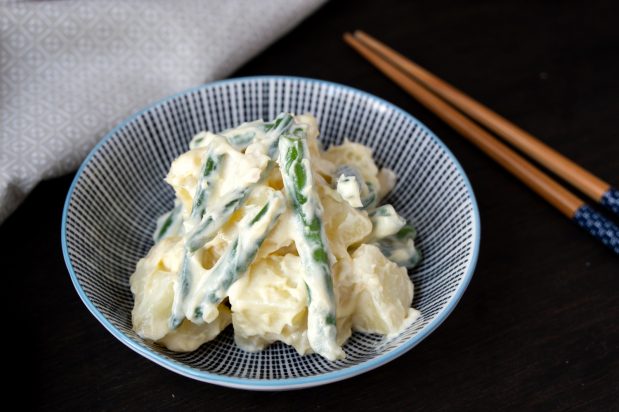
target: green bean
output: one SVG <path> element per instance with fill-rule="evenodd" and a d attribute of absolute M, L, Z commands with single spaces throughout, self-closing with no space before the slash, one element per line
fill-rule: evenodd
<path fill-rule="evenodd" d="M 343 165 L 338 167 L 335 173 L 333 181 L 335 185 L 342 174 L 346 177 L 354 177 L 359 187 L 362 205 L 359 209 L 367 210 L 375 207 L 378 199 L 376 187 L 372 183 L 364 181 L 363 178 L 357 168 L 351 165 Z"/>
<path fill-rule="evenodd" d="M 189 235 L 188 246 L 189 251 L 194 252 L 203 246 L 214 237 L 216 233 L 219 229 L 238 208 L 240 208 L 249 194 L 257 184 L 262 182 L 267 177 L 271 170 L 272 166 L 270 161 L 267 169 L 263 172 L 258 183 L 249 185 L 243 188 L 239 188 L 226 197 L 224 200 L 219 202 L 219 208 L 213 210 L 206 216 L 202 220 Z M 281 113 L 274 121 L 265 125 L 265 129 L 268 125 L 266 144 L 266 153 L 272 159 L 277 155 L 278 141 L 280 136 L 290 128 L 293 118 L 291 114 L 287 113 Z"/>
<path fill-rule="evenodd" d="M 225 155 L 215 155 L 212 150 L 208 150 L 205 154 L 203 163 L 193 200 L 190 221 L 194 224 L 203 220 L 209 198 L 212 194 L 215 182 L 221 171 Z M 191 287 L 193 278 L 190 266 L 191 264 L 191 255 L 192 251 L 185 246 L 183 261 L 179 273 L 178 284 L 175 290 L 172 309 L 172 313 L 169 323 L 170 328 L 174 329 L 178 327 L 184 318 L 183 313 L 183 306 Z"/>
<path fill-rule="evenodd" d="M 190 149 L 194 149 L 200 147 L 203 141 L 205 136 L 202 133 L 197 135 L 190 141 L 189 146 Z"/>
<path fill-rule="evenodd" d="M 176 329 L 182 322 L 185 316 L 183 310 L 184 303 L 189 293 L 192 281 L 193 281 L 193 274 L 190 267 L 191 263 L 191 255 L 187 252 L 185 252 L 179 273 L 178 283 L 175 288 L 175 293 L 172 308 L 172 313 L 168 323 L 171 330 Z"/>
<path fill-rule="evenodd" d="M 224 254 L 217 262 L 202 284 L 198 286 L 197 290 L 199 294 L 198 300 L 199 304 L 194 306 L 192 317 L 194 322 L 211 321 L 217 316 L 217 306 L 227 295 L 228 290 L 232 284 L 245 274 L 254 260 L 258 250 L 268 234 L 272 229 L 285 209 L 285 204 L 281 192 L 273 191 L 266 202 L 255 215 L 246 217 L 240 224 L 238 236 L 230 245 Z"/>
<path fill-rule="evenodd" d="M 292 123 L 293 117 L 290 113 L 283 112 L 272 121 L 256 125 L 256 128 L 261 128 L 263 132 L 267 134 L 266 140 L 270 142 L 275 142 L 275 148 L 273 148 L 273 144 L 267 144 L 267 154 L 272 157 L 277 146 L 277 142 L 280 135 L 289 128 Z M 246 131 L 248 132 L 241 133 L 227 137 L 229 144 L 239 150 L 245 150 L 251 143 L 255 142 L 256 134 L 254 131 Z"/>
<path fill-rule="evenodd" d="M 390 260 L 399 265 L 410 269 L 418 265 L 422 258 L 420 251 L 415 247 L 414 240 L 416 236 L 416 231 L 411 225 L 406 225 L 399 230 L 396 234 L 372 241 L 371 243 L 378 247 L 385 256 Z"/>
<path fill-rule="evenodd" d="M 175 290 L 170 327 L 175 329 L 182 322 L 184 309 L 187 297 L 192 287 L 191 256 L 213 238 L 217 232 L 229 219 L 232 214 L 242 206 L 246 199 L 255 187 L 268 177 L 273 167 L 273 162 L 269 161 L 268 165 L 262 173 L 258 182 L 239 187 L 221 199 L 213 206 L 207 204 L 210 191 L 219 175 L 221 159 L 212 158 L 207 155 L 207 160 L 203 167 L 192 209 L 192 214 L 193 229 L 186 235 L 184 260 L 179 274 L 178 285 Z M 293 118 L 290 113 L 282 113 L 273 121 L 265 126 L 267 137 L 264 147 L 265 152 L 272 160 L 277 154 L 277 142 L 280 136 L 290 128 Z M 204 192 L 199 191 L 204 186 Z M 203 178 L 209 181 L 202 182 Z"/>
<path fill-rule="evenodd" d="M 388 217 L 392 215 L 391 210 L 388 206 L 391 206 L 389 205 L 384 205 L 379 207 L 368 213 L 368 214 L 370 218 L 381 217 Z M 373 224 L 377 224 L 373 218 L 372 220 Z"/>
<path fill-rule="evenodd" d="M 369 212 L 368 215 L 372 223 L 372 231 L 369 237 L 370 240 L 376 240 L 395 235 L 406 226 L 406 220 L 397 214 L 393 206 L 389 204 L 385 204 Z"/>
<path fill-rule="evenodd" d="M 271 141 L 275 140 L 275 146 L 277 146 L 277 140 L 282 133 L 288 130 L 292 123 L 293 117 L 292 113 L 281 112 L 276 118 L 269 122 L 264 123 L 256 122 L 252 122 L 257 124 L 249 124 L 241 126 L 246 129 L 254 125 L 256 129 L 261 130 L 267 134 L 267 140 Z M 256 132 L 251 130 L 234 134 L 235 129 L 230 129 L 222 133 L 221 137 L 226 139 L 231 146 L 240 151 L 245 150 L 248 146 L 256 141 Z M 194 149 L 202 146 L 206 136 L 203 134 L 197 134 L 191 141 L 189 145 L 190 149 Z"/>
<path fill-rule="evenodd" d="M 153 240 L 156 242 L 168 237 L 178 235 L 182 227 L 182 204 L 177 201 L 173 209 L 162 215 L 157 220 L 157 226 L 155 231 L 153 234 Z"/>
<path fill-rule="evenodd" d="M 415 246 L 414 240 L 416 236 L 416 230 L 411 226 L 407 224 L 405 219 L 399 216 L 392 205 L 387 204 L 379 207 L 368 213 L 373 225 L 373 230 L 367 242 L 378 247 L 387 258 L 401 266 L 412 268 L 418 264 L 421 259 L 421 255 Z"/>
<path fill-rule="evenodd" d="M 191 219 L 194 224 L 201 221 L 205 213 L 209 196 L 211 195 L 220 171 L 227 155 L 223 154 L 219 155 L 215 155 L 211 152 L 207 152 L 201 171 L 193 201 L 190 219 Z"/>
<path fill-rule="evenodd" d="M 291 113 L 283 112 L 276 117 L 273 121 L 264 125 L 264 130 L 267 134 L 266 139 L 266 153 L 271 159 L 275 159 L 277 157 L 278 145 L 279 140 L 282 135 L 289 130 L 293 122 L 293 116 Z"/>
<path fill-rule="evenodd" d="M 265 123 L 263 128 L 265 132 L 270 133 L 272 132 L 278 134 L 278 136 L 289 128 L 292 122 L 293 118 L 292 113 L 282 112 L 271 122 Z"/>
<path fill-rule="evenodd" d="M 247 132 L 227 137 L 229 144 L 239 151 L 246 149 L 254 140 L 256 133 L 252 131 Z"/>
<path fill-rule="evenodd" d="M 361 200 L 363 206 L 362 207 L 363 210 L 367 210 L 371 209 L 375 207 L 378 199 L 376 187 L 370 182 L 365 182 L 367 187 L 367 193 Z"/>
<path fill-rule="evenodd" d="M 336 342 L 336 306 L 331 269 L 332 259 L 322 222 L 322 206 L 313 185 L 313 179 L 305 130 L 297 133 L 282 136 L 279 141 L 279 163 L 284 183 L 285 193 L 294 210 L 298 223 L 298 232 L 294 239 L 304 267 L 304 279 L 308 292 L 308 340 L 314 351 L 332 361 L 346 356 Z"/>
<path fill-rule="evenodd" d="M 231 136 L 227 136 L 224 134 L 218 136 L 226 139 L 228 143 L 238 151 L 243 151 L 253 142 L 256 135 L 255 131 L 248 131 L 243 133 L 239 133 Z M 193 138 L 189 144 L 189 149 L 195 149 L 200 147 L 205 146 L 204 141 L 206 136 L 198 134 Z"/>
<path fill-rule="evenodd" d="M 262 183 L 270 173 L 273 167 L 273 161 L 269 163 L 257 182 L 236 190 L 228 194 L 219 200 L 216 206 L 209 210 L 202 220 L 189 234 L 186 243 L 186 248 L 192 253 L 196 251 L 213 239 L 217 232 L 228 220 L 233 213 L 240 208 L 245 201 L 247 197 L 257 185 Z"/>

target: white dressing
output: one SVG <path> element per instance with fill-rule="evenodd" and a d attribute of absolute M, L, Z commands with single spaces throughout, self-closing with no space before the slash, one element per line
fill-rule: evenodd
<path fill-rule="evenodd" d="M 361 199 L 360 186 L 355 176 L 347 176 L 343 174 L 338 177 L 337 183 L 337 191 L 342 197 L 346 201 L 353 207 L 357 208 L 361 208 L 363 205 Z"/>
<path fill-rule="evenodd" d="M 140 260 L 130 281 L 135 303 L 132 313 L 134 330 L 143 338 L 155 341 L 174 351 L 192 351 L 215 337 L 231 323 L 237 345 L 246 351 L 258 351 L 277 341 L 293 346 L 299 354 L 317 353 L 330 360 L 342 359 L 345 355 L 342 347 L 353 331 L 394 336 L 419 315 L 412 307 L 413 287 L 405 268 L 395 262 L 407 265 L 418 255 L 413 240 L 414 235 L 392 205 L 375 206 L 395 184 L 395 173 L 375 166 L 370 148 L 348 141 L 323 151 L 317 138 L 319 133 L 315 118 L 311 115 L 293 116 L 284 113 L 271 122 L 255 121 L 218 133 L 200 132 L 192 139 L 189 150 L 173 161 L 166 180 L 176 191 L 175 209 L 159 218 L 154 236 L 156 243 L 146 257 Z"/>

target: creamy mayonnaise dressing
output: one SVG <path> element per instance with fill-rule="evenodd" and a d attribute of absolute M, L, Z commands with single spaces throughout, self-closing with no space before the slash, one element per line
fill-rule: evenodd
<path fill-rule="evenodd" d="M 246 207 L 252 212 L 248 212 L 238 224 L 238 232 L 236 237 L 233 241 L 233 247 L 227 250 L 225 254 L 220 258 L 212 269 L 206 271 L 198 264 L 194 264 L 193 270 L 202 271 L 198 281 L 194 282 L 185 301 L 185 316 L 196 323 L 215 321 L 218 315 L 218 306 L 227 296 L 229 286 L 245 273 L 262 243 L 284 210 L 285 202 L 282 194 L 278 191 L 271 191 L 265 203 L 257 207 Z"/>
<path fill-rule="evenodd" d="M 174 351 L 192 351 L 214 338 L 232 322 L 236 345 L 247 351 L 261 350 L 277 340 L 291 345 L 301 354 L 317 353 L 330 360 L 342 359 L 345 355 L 342 347 L 353 331 L 394 336 L 420 315 L 411 306 L 414 289 L 405 269 L 418 263 L 420 256 L 414 245 L 415 232 L 390 204 L 376 206 L 395 185 L 395 174 L 388 169 L 378 169 L 368 147 L 348 141 L 324 151 L 319 144 L 317 123 L 312 115 L 293 116 L 283 112 L 275 120 L 249 122 L 220 133 L 200 132 L 192 139 L 189 150 L 173 161 L 166 180 L 176 192 L 175 208 L 159 218 L 153 237 L 156 243 L 145 258 L 139 261 L 130 283 L 135 300 L 132 314 L 134 330 L 143 338 L 155 341 Z"/>
<path fill-rule="evenodd" d="M 370 218 L 372 222 L 372 231 L 370 237 L 372 239 L 382 239 L 397 234 L 406 224 L 406 220 L 397 214 L 393 206 L 389 204 L 378 207 L 369 213 Z"/>
<path fill-rule="evenodd" d="M 358 208 L 364 207 L 361 199 L 361 193 L 360 186 L 357 180 L 357 176 L 347 176 L 343 174 L 338 177 L 337 183 L 337 191 L 348 204 L 353 207 Z"/>

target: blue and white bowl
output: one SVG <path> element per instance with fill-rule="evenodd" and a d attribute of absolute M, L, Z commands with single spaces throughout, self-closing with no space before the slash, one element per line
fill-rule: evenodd
<path fill-rule="evenodd" d="M 171 370 L 191 378 L 224 386 L 258 390 L 276 390 L 308 387 L 340 380 L 371 370 L 404 354 L 431 333 L 454 309 L 473 273 L 479 249 L 479 215 L 474 195 L 464 172 L 453 155 L 437 137 L 414 117 L 382 99 L 343 85 L 303 78 L 265 76 L 226 80 L 212 83 L 172 96 L 132 116 L 109 133 L 91 152 L 80 168 L 67 196 L 62 223 L 62 242 L 65 261 L 78 294 L 95 317 L 119 340 L 143 356 Z M 424 257 L 421 265 L 409 272 L 415 286 L 414 307 L 421 311 L 422 317 L 395 338 L 388 340 L 380 336 L 354 333 L 344 348 L 347 354 L 346 360 L 330 362 L 317 355 L 301 357 L 290 347 L 277 343 L 260 353 L 247 353 L 235 346 L 230 327 L 213 341 L 190 353 L 175 353 L 155 344 L 145 342 L 133 332 L 131 322 L 132 296 L 128 282 L 137 262 L 151 247 L 156 217 L 172 207 L 174 192 L 164 181 L 171 161 L 186 150 L 192 135 L 201 130 L 220 131 L 257 118 L 270 119 L 283 111 L 314 114 L 318 118 L 323 144 L 339 144 L 346 137 L 372 147 L 378 164 L 392 168 L 398 176 L 397 186 L 386 200 L 418 228 L 418 245 Z"/>

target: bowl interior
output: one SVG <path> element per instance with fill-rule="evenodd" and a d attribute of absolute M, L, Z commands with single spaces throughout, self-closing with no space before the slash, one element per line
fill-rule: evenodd
<path fill-rule="evenodd" d="M 453 156 L 438 139 L 413 117 L 385 101 L 348 87 L 309 79 L 278 77 L 256 77 L 216 82 L 180 94 L 160 102 L 130 118 L 115 129 L 93 150 L 78 173 L 67 199 L 63 222 L 63 246 L 68 267 L 78 292 L 93 314 L 116 336 L 135 350 L 164 366 L 191 377 L 224 385 L 272 389 L 319 384 L 357 374 L 390 360 L 412 347 L 437 326 L 452 309 L 466 286 L 474 268 L 478 245 L 478 216 L 474 196 L 465 175 Z M 131 312 L 133 301 L 128 282 L 138 260 L 145 255 L 153 243 L 151 237 L 157 216 L 172 207 L 174 192 L 163 180 L 173 159 L 186 150 L 192 135 L 201 130 L 219 131 L 256 118 L 271 119 L 284 110 L 298 113 L 311 112 L 318 118 L 323 145 L 338 144 L 346 137 L 372 147 L 378 164 L 392 168 L 398 176 L 397 186 L 386 200 L 417 227 L 419 247 L 424 257 L 421 265 L 409 272 L 415 286 L 414 306 L 423 316 L 395 339 L 387 340 L 380 336 L 355 333 L 344 348 L 348 356 L 344 361 L 330 362 L 316 355 L 301 357 L 291 348 L 279 343 L 260 353 L 246 353 L 235 346 L 230 328 L 195 352 L 183 354 L 171 352 L 155 344 L 142 341 L 131 329 Z"/>

